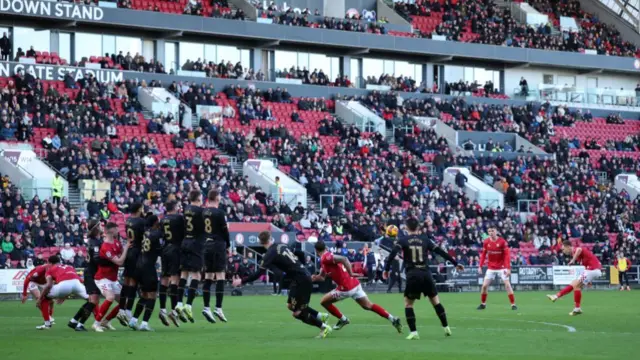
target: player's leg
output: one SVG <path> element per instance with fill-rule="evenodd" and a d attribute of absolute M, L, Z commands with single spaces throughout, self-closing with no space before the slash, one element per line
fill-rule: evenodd
<path fill-rule="evenodd" d="M 159 318 L 164 326 L 170 326 L 169 319 L 167 314 L 166 307 L 168 292 L 169 281 L 169 277 L 163 275 L 160 282 L 159 289 L 159 299 L 160 307 Z M 163 263 L 164 267 L 166 263 Z"/>
<path fill-rule="evenodd" d="M 188 320 L 184 312 L 184 306 L 183 302 L 185 291 L 186 286 L 189 276 L 189 272 L 183 269 L 180 274 L 180 278 L 176 290 L 177 290 L 176 301 L 176 305 L 174 308 L 178 316 L 181 321 L 186 323 Z M 183 259 L 189 259 L 183 256 Z"/>
<path fill-rule="evenodd" d="M 383 318 L 389 320 L 399 333 L 402 333 L 402 325 L 400 319 L 390 314 L 382 307 L 377 304 L 372 303 L 369 299 L 365 292 L 362 289 L 359 285 L 359 291 L 353 297 L 354 299 L 363 309 L 374 312 Z"/>
<path fill-rule="evenodd" d="M 215 273 L 215 281 L 216 285 L 215 289 L 216 299 L 216 305 L 214 315 L 224 322 L 228 322 L 222 310 L 222 306 L 224 295 L 224 291 L 226 276 L 225 272 L 222 270 L 220 270 Z M 222 257 L 222 261 L 224 264 L 224 251 Z"/>
<path fill-rule="evenodd" d="M 631 290 L 629 283 L 628 272 L 627 271 L 623 272 L 623 273 L 626 286 L 626 290 L 629 291 Z M 52 321 L 53 323 L 53 320 Z"/>
<path fill-rule="evenodd" d="M 143 331 L 154 331 L 149 327 L 148 323 L 150 319 L 154 309 L 156 301 L 156 294 L 155 290 L 149 291 L 145 291 L 150 289 L 146 288 L 144 293 L 147 300 L 146 303 L 142 320 L 143 320 L 138 330 Z"/>
<path fill-rule="evenodd" d="M 210 306 L 211 292 L 211 288 L 214 282 L 215 274 L 211 272 L 206 272 L 202 290 L 204 308 L 202 312 L 203 316 L 211 323 L 216 323 L 215 317 L 211 311 Z M 205 254 L 205 264 L 207 261 L 207 257 Z"/>
<path fill-rule="evenodd" d="M 111 282 L 106 279 L 96 280 L 96 284 L 99 288 L 101 293 L 105 299 L 99 307 L 98 312 L 95 318 L 97 322 L 101 322 L 104 317 L 108 314 L 109 309 L 111 305 L 115 299 L 115 295 L 111 288 Z"/>
<path fill-rule="evenodd" d="M 440 302 L 439 297 L 437 293 L 433 296 L 426 295 L 432 304 L 437 315 L 445 332 L 445 336 L 451 336 L 451 331 L 449 327 L 446 312 L 443 306 Z"/>
<path fill-rule="evenodd" d="M 306 279 L 303 278 L 293 282 L 290 289 L 288 302 L 291 304 L 292 314 L 295 318 L 311 326 L 319 327 L 321 331 L 319 338 L 325 338 L 332 330 L 332 328 L 321 320 L 321 317 L 317 311 L 309 306 L 313 285 L 310 278 Z"/>
<path fill-rule="evenodd" d="M 502 280 L 504 284 L 506 292 L 507 292 L 510 303 L 512 310 L 518 310 L 518 308 L 516 304 L 515 303 L 515 297 L 513 289 L 509 279 L 506 275 L 506 272 L 502 274 Z"/>
<path fill-rule="evenodd" d="M 410 335 L 406 338 L 409 340 L 418 340 L 419 336 L 417 330 L 415 313 L 413 307 L 415 300 L 416 299 L 410 298 L 405 295 L 404 299 L 405 305 L 405 316 L 407 324 L 410 330 Z M 418 298 L 421 295 L 417 294 Z M 405 291 L 406 293 L 406 288 Z"/>
<path fill-rule="evenodd" d="M 82 305 L 75 315 L 68 324 L 68 328 L 69 327 L 77 331 L 86 331 L 84 324 L 88 319 L 91 315 L 96 307 L 96 303 L 98 302 L 98 295 L 90 295 L 88 301 Z"/>
<path fill-rule="evenodd" d="M 178 302 L 178 284 L 180 280 L 180 275 L 170 275 L 169 296 L 172 310 L 169 314 L 169 318 L 176 327 L 179 327 L 178 316 L 176 309 Z"/>
<path fill-rule="evenodd" d="M 342 313 L 334 304 L 340 301 L 344 298 L 338 290 L 334 290 L 324 295 L 321 299 L 320 303 L 329 313 L 338 319 L 338 323 L 332 328 L 335 330 L 339 330 L 350 323 L 349 319 L 344 315 Z M 320 314 L 322 322 L 326 322 L 324 318 Z"/>
<path fill-rule="evenodd" d="M 44 320 L 44 324 L 40 326 L 37 326 L 36 329 L 41 330 L 46 330 L 51 329 L 51 324 L 50 320 L 49 307 L 51 302 L 50 299 L 45 298 L 41 301 L 40 308 L 41 313 Z"/>
<path fill-rule="evenodd" d="M 491 284 L 493 280 L 494 275 L 492 271 L 488 269 L 487 270 L 481 289 L 481 303 L 478 307 L 477 309 L 480 310 L 484 310 L 486 307 L 486 302 L 488 295 L 488 289 Z"/>
<path fill-rule="evenodd" d="M 199 271 L 194 271 L 189 273 L 191 280 L 189 286 L 189 291 L 185 308 L 184 307 L 184 312 L 187 318 L 191 323 L 195 323 L 195 319 L 193 318 L 192 307 L 193 302 L 197 294 L 197 290 L 198 288 L 201 275 Z"/>

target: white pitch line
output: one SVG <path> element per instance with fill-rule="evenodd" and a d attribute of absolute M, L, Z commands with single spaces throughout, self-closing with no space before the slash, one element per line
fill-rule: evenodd
<path fill-rule="evenodd" d="M 544 325 L 556 327 L 561 327 L 567 329 L 567 331 L 573 333 L 577 332 L 576 328 L 568 325 L 553 323 L 524 320 L 512 319 L 500 319 L 490 318 L 468 317 L 462 317 L 462 319 L 475 320 L 487 320 L 494 321 L 513 322 L 524 323 Z"/>

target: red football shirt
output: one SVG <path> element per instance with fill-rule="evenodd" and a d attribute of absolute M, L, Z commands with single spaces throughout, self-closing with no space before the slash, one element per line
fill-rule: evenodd
<path fill-rule="evenodd" d="M 485 239 L 479 262 L 481 268 L 488 257 L 488 269 L 493 270 L 510 269 L 511 266 L 510 261 L 510 252 L 508 244 L 503 238 L 499 237 L 494 241 L 489 238 Z"/>
<path fill-rule="evenodd" d="M 104 242 L 100 248 L 99 254 L 99 258 L 106 261 L 99 263 L 97 272 L 95 276 L 95 280 L 107 279 L 113 281 L 117 281 L 118 277 L 118 272 L 119 266 L 114 263 L 113 264 L 113 260 L 118 258 L 122 255 L 123 249 L 122 244 L 118 241 L 114 241 L 116 242 L 110 243 Z"/>
<path fill-rule="evenodd" d="M 47 265 L 42 265 L 36 267 L 29 272 L 26 277 L 24 281 L 23 289 L 23 293 L 25 296 L 30 283 L 35 283 L 39 285 L 43 285 L 46 284 L 46 279 L 45 275 L 47 270 Z"/>
<path fill-rule="evenodd" d="M 355 288 L 360 284 L 357 278 L 350 277 L 345 267 L 341 264 L 335 262 L 333 254 L 329 252 L 325 252 L 321 258 L 321 265 L 322 271 L 331 277 L 331 279 L 336 283 L 338 291 L 349 291 Z"/>
<path fill-rule="evenodd" d="M 588 249 L 583 247 L 579 257 L 576 259 L 588 270 L 592 270 L 601 269 L 602 266 L 598 258 Z M 574 251 L 574 255 L 577 250 L 577 247 Z"/>
<path fill-rule="evenodd" d="M 68 265 L 53 265 L 48 269 L 46 273 L 46 277 L 51 276 L 55 283 L 60 283 L 64 281 L 71 280 L 80 280 L 80 278 L 73 267 Z"/>

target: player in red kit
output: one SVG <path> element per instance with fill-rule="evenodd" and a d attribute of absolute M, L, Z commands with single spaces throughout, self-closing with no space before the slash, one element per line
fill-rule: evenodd
<path fill-rule="evenodd" d="M 27 275 L 24 281 L 22 297 L 22 303 L 24 304 L 27 299 L 27 290 L 31 293 L 34 299 L 38 299 L 40 296 L 40 291 L 42 287 L 46 284 L 46 280 L 45 275 L 48 268 L 49 264 L 38 266 L 31 270 Z M 51 301 L 49 305 L 49 320 L 51 324 L 55 324 L 53 317 L 53 301 Z M 37 327 L 39 329 L 46 325 L 41 326 Z"/>
<path fill-rule="evenodd" d="M 488 293 L 488 288 L 496 277 L 500 278 L 503 282 L 513 311 L 518 309 L 515 303 L 515 298 L 512 287 L 510 283 L 511 266 L 510 261 L 510 251 L 507 241 L 501 237 L 498 237 L 495 225 L 490 225 L 488 229 L 489 237 L 484 241 L 479 263 L 478 273 L 482 274 L 482 267 L 488 258 L 488 267 L 481 290 L 481 303 L 478 307 L 478 310 L 484 310 L 486 307 L 486 301 Z"/>
<path fill-rule="evenodd" d="M 350 262 L 345 257 L 334 255 L 326 249 L 326 244 L 322 241 L 318 241 L 315 245 L 316 252 L 321 258 L 321 274 L 312 276 L 312 281 L 323 281 L 326 274 L 336 283 L 337 288 L 323 296 L 320 304 L 339 320 L 333 329 L 338 330 L 350 323 L 348 318 L 342 314 L 338 308 L 332 304 L 347 298 L 353 298 L 363 309 L 372 311 L 384 318 L 389 320 L 399 333 L 402 333 L 402 327 L 400 319 L 388 313 L 385 309 L 369 300 L 360 283 L 353 275 Z"/>
<path fill-rule="evenodd" d="M 49 258 L 50 265 L 45 274 L 46 284 L 42 291 L 40 296 L 37 301 L 37 306 L 41 311 L 46 323 L 40 329 L 44 330 L 51 328 L 49 309 L 50 300 L 56 299 L 64 301 L 70 295 L 75 295 L 86 300 L 89 298 L 85 288 L 75 270 L 72 266 L 64 265 L 59 265 L 60 260 L 56 255 Z"/>
<path fill-rule="evenodd" d="M 105 238 L 99 250 L 99 256 L 102 262 L 98 264 L 98 269 L 95 275 L 95 282 L 101 293 L 105 298 L 96 315 L 96 322 L 93 327 L 97 332 L 102 332 L 102 329 L 115 330 L 110 321 L 118 315 L 123 316 L 124 312 L 118 305 L 108 314 L 109 309 L 114 300 L 119 301 L 122 287 L 118 280 L 118 268 L 124 264 L 129 246 L 123 246 L 118 239 L 118 225 L 110 222 L 105 227 Z"/>
<path fill-rule="evenodd" d="M 546 295 L 553 302 L 557 301 L 560 298 L 574 291 L 574 298 L 575 306 L 573 310 L 569 315 L 573 316 L 582 314 L 581 306 L 582 288 L 586 285 L 590 285 L 592 281 L 602 275 L 602 266 L 599 260 L 591 251 L 586 248 L 580 247 L 573 247 L 570 241 L 564 241 L 562 250 L 565 255 L 573 256 L 568 265 L 572 265 L 579 262 L 586 268 L 583 273 L 577 273 L 577 278 L 555 295 Z"/>

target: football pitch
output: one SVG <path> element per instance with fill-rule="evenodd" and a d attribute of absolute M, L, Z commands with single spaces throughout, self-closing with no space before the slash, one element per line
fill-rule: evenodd
<path fill-rule="evenodd" d="M 314 339 L 318 331 L 293 319 L 285 306 L 286 296 L 266 296 L 224 297 L 224 310 L 230 323 L 208 324 L 200 314 L 202 299 L 197 297 L 194 306 L 195 324 L 184 324 L 179 328 L 162 326 L 157 317 L 158 305 L 150 324 L 156 331 L 152 333 L 135 332 L 116 325 L 118 331 L 101 333 L 75 333 L 65 324 L 82 302 L 69 301 L 55 308 L 56 325 L 49 331 L 38 331 L 34 328 L 42 322 L 33 300 L 23 305 L 16 301 L 0 302 L 0 345 L 3 359 L 189 359 L 209 357 L 219 359 L 410 359 L 506 359 L 614 359 L 635 358 L 640 350 L 640 292 L 585 291 L 583 295 L 583 315 L 575 317 L 567 316 L 573 306 L 573 296 L 569 295 L 554 304 L 547 300 L 542 292 L 516 292 L 519 311 L 510 310 L 505 292 L 489 293 L 487 310 L 477 311 L 478 293 L 441 294 L 441 300 L 447 311 L 453 336 L 446 339 L 431 305 L 424 300 L 417 303 L 416 311 L 420 341 L 406 341 L 407 326 L 402 336 L 389 323 L 371 312 L 362 311 L 351 299 L 337 304 L 352 323 L 324 340 Z M 400 294 L 372 294 L 371 299 L 402 319 L 405 326 L 403 301 Z M 320 311 L 319 294 L 312 297 L 312 306 Z"/>

